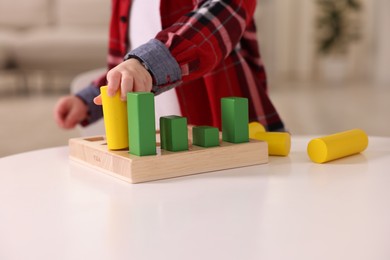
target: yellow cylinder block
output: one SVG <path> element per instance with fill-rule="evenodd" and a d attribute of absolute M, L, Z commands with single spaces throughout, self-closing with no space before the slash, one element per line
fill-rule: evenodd
<path fill-rule="evenodd" d="M 268 142 L 268 154 L 271 155 L 282 156 L 286 156 L 289 154 L 291 146 L 291 137 L 289 133 L 285 132 L 257 132 L 254 137 L 253 139 L 264 141 Z"/>
<path fill-rule="evenodd" d="M 347 131 L 334 134 L 311 140 L 308 145 L 307 150 L 309 156 L 312 161 L 318 163 L 323 163 L 344 157 L 359 153 L 363 151 L 367 148 L 368 144 L 368 136 L 363 130 L 359 129 L 353 129 Z"/>
<path fill-rule="evenodd" d="M 255 134 L 259 132 L 266 132 L 266 130 L 264 126 L 258 122 L 253 121 L 255 122 L 250 122 L 249 125 L 249 138 L 254 139 L 255 139 Z"/>
<path fill-rule="evenodd" d="M 102 86 L 100 89 L 101 93 L 103 110 L 104 121 L 106 134 L 107 145 L 109 150 L 115 150 L 124 149 L 128 147 L 128 134 L 127 111 L 127 104 L 120 99 L 120 92 L 118 91 L 113 97 L 109 97 L 107 93 L 107 86 Z"/>

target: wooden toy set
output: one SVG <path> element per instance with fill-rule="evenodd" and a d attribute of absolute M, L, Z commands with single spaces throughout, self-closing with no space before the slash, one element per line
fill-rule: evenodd
<path fill-rule="evenodd" d="M 107 96 L 107 86 L 101 89 L 106 136 L 100 136 L 69 139 L 70 155 L 71 159 L 85 163 L 131 183 L 137 183 L 233 168 L 268 163 L 268 155 L 288 156 L 291 145 L 291 136 L 285 132 L 266 132 L 263 126 L 257 122 L 248 123 L 248 101 L 244 98 L 230 97 L 221 99 L 221 110 L 222 134 L 217 128 L 209 126 L 200 126 L 188 127 L 186 118 L 174 115 L 160 118 L 160 132 L 156 132 L 154 109 L 154 95 L 150 93 L 128 93 L 126 102 L 122 102 L 118 93 L 113 97 Z M 307 150 L 309 158 L 316 163 L 324 163 L 359 153 L 365 150 L 368 145 L 368 136 L 363 130 L 357 129 L 346 131 L 314 139 L 309 142 Z"/>
<path fill-rule="evenodd" d="M 160 131 L 156 133 L 154 113 L 154 96 L 150 93 L 128 93 L 127 102 L 121 102 L 118 92 L 114 97 L 108 97 L 106 87 L 101 88 L 106 136 L 99 136 L 83 138 L 74 138 L 69 140 L 70 158 L 101 170 L 111 175 L 132 183 L 137 183 L 169 178 L 239 167 L 268 163 L 268 142 L 249 139 L 247 99 L 233 97 L 221 99 L 222 121 L 222 134 L 216 128 L 208 126 L 200 126 L 188 127 L 186 118 L 178 116 L 160 117 Z"/>

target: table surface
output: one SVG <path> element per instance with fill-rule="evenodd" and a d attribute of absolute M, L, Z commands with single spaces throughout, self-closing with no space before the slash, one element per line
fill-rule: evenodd
<path fill-rule="evenodd" d="M 269 164 L 227 170 L 140 184 L 130 184 L 83 165 L 68 160 L 68 147 L 62 147 L 29 152 L 0 159 L 0 259 L 86 259 L 189 260 L 222 259 L 226 260 L 293 259 L 355 259 L 390 259 L 390 138 L 370 137 L 369 147 L 361 154 L 324 164 L 315 164 L 309 161 L 306 150 L 309 137 L 293 137 L 291 154 L 287 157 L 270 157 Z"/>

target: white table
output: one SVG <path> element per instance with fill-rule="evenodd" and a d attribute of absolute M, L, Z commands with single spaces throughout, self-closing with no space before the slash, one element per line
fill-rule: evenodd
<path fill-rule="evenodd" d="M 390 260 L 390 138 L 370 138 L 369 148 L 362 154 L 321 165 L 310 162 L 306 153 L 308 138 L 294 137 L 292 141 L 292 151 L 289 157 L 271 157 L 269 164 L 210 173 L 140 184 L 129 184 L 105 174 L 68 160 L 66 147 L 34 151 L 0 159 L 0 260 L 19 259 L 73 259 L 201 260 L 230 260 L 299 259 L 354 260 L 365 259 Z"/>

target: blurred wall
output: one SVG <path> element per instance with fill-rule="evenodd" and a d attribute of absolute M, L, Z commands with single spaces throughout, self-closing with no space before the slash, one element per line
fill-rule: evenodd
<path fill-rule="evenodd" d="M 308 0 L 296 0 L 292 1 L 286 0 L 259 0 L 257 11 L 257 23 L 262 54 L 266 64 L 268 72 L 272 79 L 289 78 L 308 78 L 310 74 L 314 50 L 314 43 L 312 39 L 313 29 L 313 18 L 314 14 L 312 1 Z"/>
<path fill-rule="evenodd" d="M 263 58 L 266 65 L 270 80 L 276 81 L 281 80 L 326 80 L 322 75 L 321 60 L 316 50 L 316 22 L 317 8 L 315 0 L 258 0 L 258 5 L 256 16 Z M 351 47 L 346 58 L 345 70 L 343 74 L 344 79 L 351 81 L 371 81 L 383 84 L 390 84 L 389 66 L 390 58 L 390 36 L 388 24 L 390 24 L 390 0 L 361 0 L 363 8 L 359 14 L 359 26 L 361 34 L 360 40 L 354 43 Z"/>
<path fill-rule="evenodd" d="M 390 84 L 390 70 L 389 66 L 390 60 L 390 26 L 389 28 L 390 20 L 390 0 L 370 0 L 374 2 L 374 25 L 372 29 L 374 38 L 374 51 L 375 58 L 374 69 L 375 67 L 374 74 L 375 79 L 381 83 L 386 84 Z"/>

